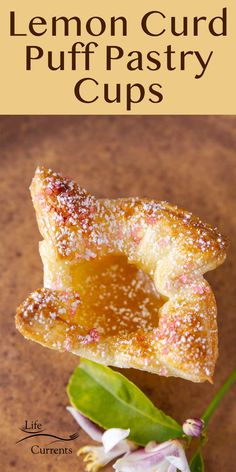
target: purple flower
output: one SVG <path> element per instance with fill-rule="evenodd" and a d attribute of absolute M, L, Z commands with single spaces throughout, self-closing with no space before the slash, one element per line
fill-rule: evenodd
<path fill-rule="evenodd" d="M 196 418 L 192 418 L 194 419 L 188 419 L 184 422 L 183 426 L 183 430 L 186 435 L 188 436 L 195 437 L 199 437 L 204 427 L 204 422 L 202 419 Z"/>
<path fill-rule="evenodd" d="M 146 447 L 133 452 L 126 455 L 115 463 L 113 467 L 118 472 L 175 472 L 178 470 L 182 472 L 190 472 L 189 466 L 185 454 L 184 450 L 180 442 L 176 440 L 171 440 L 158 445 L 154 442 L 149 443 Z"/>
<path fill-rule="evenodd" d="M 89 445 L 79 449 L 77 455 L 85 454 L 84 460 L 86 463 L 86 472 L 95 472 L 99 469 L 118 457 L 123 456 L 114 463 L 114 469 L 118 472 L 175 472 L 178 470 L 182 472 L 190 472 L 188 464 L 182 444 L 177 440 L 172 440 L 159 444 L 155 442 L 149 442 L 145 448 L 142 447 L 138 448 L 133 442 L 126 440 L 130 433 L 130 429 L 111 428 L 104 432 L 98 426 L 83 415 L 76 409 L 72 407 L 66 407 L 80 426 L 93 440 L 102 443 L 98 446 Z"/>

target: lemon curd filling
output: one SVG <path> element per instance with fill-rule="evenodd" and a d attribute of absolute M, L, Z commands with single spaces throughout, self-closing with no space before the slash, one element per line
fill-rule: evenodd
<path fill-rule="evenodd" d="M 80 307 L 73 318 L 73 323 L 77 324 L 85 334 L 91 329 L 95 328 L 101 336 L 109 337 L 113 335 L 117 335 L 121 336 L 135 331 L 141 329 L 149 331 L 158 326 L 159 316 L 159 310 L 166 300 L 166 299 L 157 292 L 151 277 L 133 264 L 128 263 L 127 257 L 119 255 L 110 255 L 93 260 L 80 262 L 76 264 L 63 265 L 63 269 L 57 266 L 57 287 L 66 290 L 67 282 L 70 289 L 77 291 L 80 297 L 81 301 Z M 62 279 L 63 279 L 63 286 L 59 287 Z M 55 280 L 50 282 L 51 287 Z M 50 285 L 47 281 L 45 285 Z"/>

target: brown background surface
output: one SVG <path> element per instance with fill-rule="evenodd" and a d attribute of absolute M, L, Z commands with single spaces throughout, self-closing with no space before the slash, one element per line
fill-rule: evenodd
<path fill-rule="evenodd" d="M 29 441 L 15 446 L 15 441 L 21 437 L 19 429 L 26 419 L 39 419 L 51 433 L 68 435 L 76 430 L 75 422 L 64 409 L 68 402 L 65 388 L 70 374 L 79 361 L 73 355 L 51 351 L 26 340 L 15 330 L 14 321 L 15 308 L 30 292 L 42 285 L 42 267 L 38 252 L 39 235 L 28 189 L 36 164 L 43 164 L 72 177 L 91 192 L 100 197 L 144 196 L 171 201 L 189 209 L 213 225 L 217 225 L 231 240 L 228 259 L 222 267 L 207 275 L 215 292 L 219 309 L 220 356 L 215 373 L 215 384 L 195 384 L 179 379 L 168 379 L 133 370 L 123 372 L 149 395 L 153 402 L 181 422 L 188 417 L 200 415 L 211 398 L 235 364 L 235 305 L 234 284 L 236 269 L 235 231 L 236 227 L 235 203 L 236 165 L 236 117 L 48 117 L 0 117 L 1 209 L 0 215 L 2 232 L 1 239 L 1 355 L 1 472 L 25 471 L 83 471 L 82 462 L 75 454 L 76 449 L 90 440 L 83 434 L 73 445 L 73 454 L 65 456 L 32 455 L 29 449 Z M 205 449 L 206 472 L 226 472 L 234 470 L 235 462 L 236 404 L 234 400 L 235 390 L 230 393 L 209 427 L 210 440 Z"/>

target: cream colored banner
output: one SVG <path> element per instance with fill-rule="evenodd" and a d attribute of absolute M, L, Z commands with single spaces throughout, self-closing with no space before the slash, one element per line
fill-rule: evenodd
<path fill-rule="evenodd" d="M 66 2 L 58 0 L 31 2 L 27 0 L 1 0 L 0 11 L 1 83 L 0 92 L 0 114 L 236 114 L 236 54 L 236 1 L 232 1 L 146 0 L 133 2 L 126 0 L 113 1 L 103 0 L 70 0 Z"/>

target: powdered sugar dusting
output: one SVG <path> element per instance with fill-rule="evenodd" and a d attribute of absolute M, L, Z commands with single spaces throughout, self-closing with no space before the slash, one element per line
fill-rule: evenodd
<path fill-rule="evenodd" d="M 48 288 L 33 293 L 20 308 L 18 318 L 18 327 L 25 335 L 53 348 L 80 353 L 81 347 L 105 363 L 110 362 L 115 365 L 135 366 L 167 375 L 173 374 L 197 380 L 208 378 L 212 375 L 217 354 L 217 333 L 215 301 L 209 286 L 201 276 L 204 272 L 222 263 L 225 257 L 226 241 L 217 231 L 188 212 L 164 202 L 135 198 L 115 200 L 98 200 L 72 181 L 44 168 L 38 168 L 31 187 L 32 195 L 42 235 L 55 252 L 55 268 L 58 260 L 63 268 L 51 277 Z M 70 290 L 66 281 L 70 280 Z"/>

